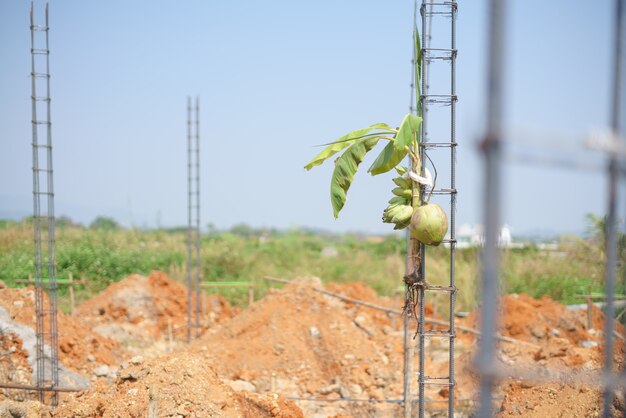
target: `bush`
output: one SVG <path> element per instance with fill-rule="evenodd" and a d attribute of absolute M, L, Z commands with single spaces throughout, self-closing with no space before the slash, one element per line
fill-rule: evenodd
<path fill-rule="evenodd" d="M 104 230 L 108 231 L 121 229 L 119 223 L 114 219 L 109 217 L 103 216 L 99 216 L 92 221 L 89 226 L 90 229 L 100 230 Z"/>

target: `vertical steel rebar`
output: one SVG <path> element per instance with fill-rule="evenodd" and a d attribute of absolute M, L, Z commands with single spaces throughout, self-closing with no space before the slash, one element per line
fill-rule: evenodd
<path fill-rule="evenodd" d="M 419 307 L 417 331 L 419 351 L 419 370 L 418 374 L 419 396 L 419 418 L 425 417 L 425 389 L 427 385 L 446 385 L 448 390 L 448 415 L 454 417 L 454 366 L 455 332 L 454 317 L 456 288 L 455 283 L 455 230 L 456 192 L 455 176 L 456 152 L 455 122 L 456 114 L 456 23 L 457 1 L 438 2 L 430 0 L 422 0 L 420 10 L 422 20 L 421 43 L 422 47 L 421 62 L 421 94 L 419 100 L 418 113 L 421 109 L 422 122 L 420 134 L 420 146 L 419 155 L 421 163 L 420 171 L 423 177 L 426 170 L 425 162 L 429 159 L 426 150 L 430 141 L 429 126 L 429 113 L 431 104 L 449 105 L 450 113 L 450 137 L 447 146 L 450 150 L 451 189 L 441 189 L 440 194 L 450 194 L 450 237 L 447 241 L 450 245 L 450 272 L 448 286 L 433 286 L 428 283 L 426 276 L 426 246 L 422 243 L 418 244 L 418 284 L 415 288 Z M 443 332 L 425 328 L 425 315 L 426 295 L 430 293 L 448 294 L 449 300 L 449 329 Z M 447 376 L 430 376 L 425 371 L 426 338 L 448 338 L 449 366 Z M 443 91 L 430 93 L 430 61 L 450 61 L 450 88 L 446 95 Z M 433 48 L 433 43 L 436 43 L 431 34 L 434 26 L 433 21 L 436 16 L 450 17 L 450 46 Z M 426 197 L 426 187 L 420 187 L 420 204 L 426 204 L 431 196 Z"/>
<path fill-rule="evenodd" d="M 606 253 L 605 282 L 606 306 L 606 316 L 604 334 L 605 339 L 604 356 L 604 370 L 605 376 L 613 376 L 613 350 L 614 346 L 613 335 L 615 318 L 614 299 L 617 264 L 617 205 L 618 195 L 617 188 L 619 172 L 617 152 L 610 152 L 607 170 L 608 186 L 607 216 L 605 225 Z M 620 127 L 619 121 L 620 111 L 621 77 L 621 57 L 623 22 L 623 0 L 615 0 L 614 61 L 611 104 L 611 129 L 616 142 L 619 135 Z M 611 407 L 613 403 L 614 389 L 613 385 L 608 385 L 603 392 L 603 417 L 607 418 L 611 416 Z"/>
<path fill-rule="evenodd" d="M 456 199 L 457 195 L 456 188 L 456 47 L 456 26 L 457 6 L 456 2 L 453 2 L 451 13 L 451 68 L 450 93 L 453 98 L 451 102 L 450 115 L 450 144 L 451 186 L 450 205 L 450 270 L 449 285 L 451 289 L 449 303 L 449 322 L 450 326 L 449 345 L 449 381 L 448 416 L 454 418 L 454 409 L 455 369 L 455 361 L 454 357 L 455 351 L 455 300 L 456 296 L 455 271 L 456 235 L 455 221 L 456 209 Z"/>
<path fill-rule="evenodd" d="M 425 404 L 424 400 L 425 396 L 425 341 L 424 330 L 425 300 L 424 287 L 420 285 L 417 289 L 417 294 L 419 310 L 417 325 L 418 335 L 418 348 L 419 352 L 418 363 L 418 417 L 423 418 L 425 414 Z M 422 52 L 421 79 L 421 95 L 419 99 L 422 112 L 422 123 L 420 133 L 420 140 L 419 157 L 421 162 L 420 175 L 424 176 L 425 171 L 424 156 L 424 149 L 423 145 L 427 138 L 428 124 L 428 108 L 426 98 L 429 89 L 428 70 L 429 62 Z M 432 21 L 427 18 L 425 11 L 427 0 L 422 0 L 422 4 L 420 8 L 421 20 L 421 42 L 422 48 L 427 48 L 430 43 L 430 30 Z M 425 248 L 421 241 L 418 245 L 419 275 L 420 280 L 425 280 L 425 266 L 426 260 Z M 424 205 L 424 187 L 420 187 L 420 205 Z"/>
<path fill-rule="evenodd" d="M 195 266 L 196 272 L 195 289 L 196 293 L 195 316 L 196 338 L 199 337 L 200 331 L 200 310 L 202 301 L 201 300 L 201 269 L 200 246 L 200 154 L 199 149 L 200 145 L 199 138 L 199 97 L 196 97 L 195 118 L 195 177 L 196 181 L 195 188 L 195 205 L 196 212 L 195 219 L 196 223 L 195 228 L 195 247 L 196 255 Z"/>
<path fill-rule="evenodd" d="M 188 291 L 187 298 L 188 305 L 187 310 L 187 342 L 190 342 L 192 337 L 191 328 L 195 328 L 194 337 L 198 339 L 200 332 L 201 286 L 200 234 L 200 169 L 199 134 L 199 96 L 195 101 L 195 107 L 192 107 L 192 99 L 188 95 L 187 106 L 187 114 L 188 192 L 188 219 L 187 242 L 187 287 Z M 195 307 L 192 307 L 195 295 Z"/>
<path fill-rule="evenodd" d="M 413 365 L 414 359 L 414 350 L 413 333 L 411 330 L 411 316 L 410 309 L 406 308 L 406 303 L 409 298 L 410 288 L 405 284 L 405 308 L 403 311 L 403 349 L 404 353 L 403 362 L 403 375 L 404 379 L 403 392 L 403 406 L 404 418 L 412 418 L 412 385 L 414 369 Z M 410 233 L 407 229 L 407 251 L 406 268 L 407 276 L 411 270 L 410 264 L 414 260 L 410 255 L 412 251 L 412 243 L 409 237 Z"/>
<path fill-rule="evenodd" d="M 413 332 L 411 328 L 411 322 L 412 315 L 411 311 L 408 307 L 411 291 L 410 286 L 405 283 L 403 318 L 403 410 L 404 418 L 412 418 L 413 395 L 412 390 L 413 385 L 415 344 L 413 341 Z M 413 51 L 412 68 L 409 111 L 419 114 L 419 107 L 420 99 L 415 93 L 416 86 L 419 81 L 419 75 L 416 70 L 418 56 L 414 45 Z M 415 244 L 415 240 L 411 238 L 410 228 L 406 230 L 406 275 L 409 276 L 415 269 L 415 264 L 417 248 Z M 418 0 L 414 0 L 413 22 L 414 26 L 414 32 L 412 35 L 412 43 L 414 43 L 416 34 L 417 22 Z M 411 161 L 409 158 L 409 169 L 412 169 L 411 165 Z"/>
<path fill-rule="evenodd" d="M 480 321 L 482 337 L 480 341 L 477 365 L 480 375 L 480 404 L 478 416 L 484 418 L 492 417 L 491 399 L 495 378 L 494 364 L 495 356 L 495 342 L 494 335 L 496 331 L 498 306 L 499 256 L 498 241 L 500 221 L 501 181 L 501 160 L 502 148 L 501 144 L 503 107 L 503 53 L 505 18 L 505 0 L 490 0 L 488 23 L 488 49 L 486 133 L 481 146 L 485 161 L 484 204 L 485 241 L 482 256 L 481 271 L 482 303 Z"/>
<path fill-rule="evenodd" d="M 47 130 L 47 193 L 48 203 L 47 207 L 48 233 L 48 269 L 49 287 L 48 294 L 50 310 L 49 323 L 50 341 L 51 385 L 54 387 L 58 386 L 59 381 L 58 374 L 58 330 L 57 323 L 58 307 L 56 277 L 56 252 L 55 223 L 54 198 L 53 168 L 52 147 L 51 112 L 51 105 L 49 51 L 49 4 L 46 2 L 45 13 L 45 24 L 46 74 L 46 96 L 47 122 L 46 126 Z M 52 405 L 57 405 L 58 401 L 58 392 L 54 391 L 51 393 L 52 401 Z"/>
<path fill-rule="evenodd" d="M 45 5 L 45 22 L 43 26 L 35 25 L 34 10 L 34 1 L 31 1 L 30 16 L 31 46 L 31 93 L 32 113 L 33 191 L 34 265 L 36 324 L 36 385 L 40 402 L 45 402 L 46 388 L 57 387 L 59 383 L 58 370 L 58 328 L 57 319 L 58 309 L 56 275 L 56 253 L 54 201 L 51 114 L 49 48 L 49 4 Z M 38 101 L 46 104 L 45 119 L 39 119 L 37 105 Z M 45 95 L 38 96 L 37 78 L 45 81 Z M 36 32 L 44 32 L 44 47 L 37 47 Z M 39 142 L 39 125 L 45 125 L 45 145 Z M 56 406 L 58 402 L 58 392 L 51 391 L 51 405 Z M 44 167 L 40 166 L 40 149 L 45 149 L 45 158 Z M 36 55 L 45 55 L 45 64 L 38 64 Z M 45 206 L 45 215 L 42 214 L 42 195 L 46 195 Z M 42 240 L 42 230 L 46 237 L 47 244 L 44 251 Z M 45 176 L 45 191 L 41 191 L 42 183 L 40 175 Z M 50 370 L 46 375 L 46 360 L 49 364 Z M 37 71 L 39 66 L 43 66 L 41 71 Z"/>
<path fill-rule="evenodd" d="M 419 355 L 418 362 L 419 366 L 418 375 L 418 417 L 424 418 L 425 414 L 425 353 L 424 349 L 425 345 L 424 327 L 425 303 L 425 294 L 424 286 L 418 286 L 417 291 L 419 309 L 418 324 L 418 345 Z M 429 87 L 428 80 L 428 70 L 429 62 L 426 58 L 426 54 L 422 53 L 421 96 L 419 99 L 421 103 L 422 115 L 422 123 L 420 133 L 420 138 L 419 157 L 421 162 L 420 175 L 424 177 L 425 171 L 424 149 L 423 145 L 427 139 L 428 119 L 428 108 L 426 99 Z M 427 48 L 430 44 L 429 34 L 431 25 L 427 24 L 428 20 L 425 11 L 427 0 L 422 0 L 421 11 L 422 24 L 421 37 L 422 37 L 421 44 L 423 48 Z M 419 274 L 420 280 L 425 281 L 425 247 L 421 242 L 418 244 Z M 420 205 L 424 204 L 424 189 L 423 185 L 420 189 Z"/>
<path fill-rule="evenodd" d="M 188 97 L 187 104 L 187 130 L 188 182 L 188 219 L 187 242 L 187 250 L 188 254 L 187 261 L 187 342 L 191 343 L 191 329 L 192 295 L 193 291 L 192 280 L 192 130 L 192 118 L 191 97 Z"/>
<path fill-rule="evenodd" d="M 31 1 L 30 18 L 31 44 L 31 92 L 32 114 L 32 149 L 33 159 L 32 163 L 33 177 L 33 217 L 34 239 L 34 270 L 36 313 L 36 365 L 37 369 L 36 378 L 36 383 L 37 387 L 43 386 L 44 360 L 43 346 L 44 342 L 41 337 L 43 334 L 43 322 L 42 318 L 43 304 L 42 253 L 39 225 L 40 214 L 39 185 L 39 154 L 37 116 L 37 101 L 35 49 L 34 2 Z M 44 392 L 38 391 L 39 402 L 44 402 Z"/>

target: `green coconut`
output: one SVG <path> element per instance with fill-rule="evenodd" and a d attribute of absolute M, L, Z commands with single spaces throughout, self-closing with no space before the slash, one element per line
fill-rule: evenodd
<path fill-rule="evenodd" d="M 418 207 L 414 211 L 411 220 L 411 231 L 419 241 L 427 245 L 438 246 L 444 238 L 448 229 L 448 220 L 445 212 L 438 204 L 429 204 Z"/>

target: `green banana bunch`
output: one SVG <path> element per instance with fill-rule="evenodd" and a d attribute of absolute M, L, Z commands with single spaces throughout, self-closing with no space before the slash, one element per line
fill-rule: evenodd
<path fill-rule="evenodd" d="M 411 181 L 403 177 L 397 177 L 393 179 L 394 183 L 401 188 L 411 190 L 412 188 Z"/>
<path fill-rule="evenodd" d="M 395 224 L 394 230 L 404 229 L 410 225 L 413 209 L 411 204 L 412 198 L 412 183 L 409 179 L 402 177 L 408 170 L 407 168 L 400 166 L 395 168 L 400 177 L 393 178 L 393 181 L 396 186 L 391 192 L 395 195 L 389 201 L 389 206 L 384 210 L 382 218 L 384 223 L 391 223 Z"/>
<path fill-rule="evenodd" d="M 408 167 L 400 166 L 396 166 L 395 169 L 397 173 L 401 176 L 405 175 L 408 171 Z"/>
<path fill-rule="evenodd" d="M 409 200 L 412 196 L 412 192 L 411 188 L 407 189 L 401 187 L 397 187 L 393 189 L 392 188 L 392 193 L 397 196 L 403 197 Z"/>

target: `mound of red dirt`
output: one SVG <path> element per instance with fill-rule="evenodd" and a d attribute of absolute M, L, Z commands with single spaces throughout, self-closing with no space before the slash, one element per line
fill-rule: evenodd
<path fill-rule="evenodd" d="M 319 388 L 330 384 L 335 380 L 352 381 L 368 388 L 372 383 L 367 370 L 384 368 L 374 366 L 390 359 L 383 360 L 384 348 L 377 346 L 375 336 L 382 333 L 368 317 L 357 321 L 349 315 L 343 302 L 317 292 L 313 289 L 323 287 L 318 279 L 295 279 L 281 290 L 272 291 L 263 299 L 256 302 L 222 327 L 210 331 L 202 340 L 195 344 L 195 348 L 206 352 L 216 365 L 218 373 L 234 377 L 244 374 L 256 378 L 266 375 L 265 385 L 269 386 L 271 372 L 287 378 L 295 377 L 306 386 L 309 393 L 317 393 Z"/>
<path fill-rule="evenodd" d="M 22 345 L 22 341 L 15 333 L 2 330 L 0 333 L 0 382 L 28 385 L 31 385 L 32 368 L 28 361 L 29 355 Z M 8 390 L 6 393 L 7 397 L 21 400 L 25 398 L 23 391 L 16 391 Z M 4 396 L 0 393 L 0 399 Z"/>
<path fill-rule="evenodd" d="M 58 311 L 59 361 L 70 369 L 90 376 L 94 368 L 103 364 L 108 365 L 113 365 L 120 361 L 125 352 L 117 342 L 93 332 L 89 327 L 81 323 L 77 318 L 65 315 Z M 35 290 L 33 286 L 20 289 L 0 288 L 0 304 L 8 313 L 10 319 L 34 329 L 36 325 Z M 13 343 L 16 348 L 16 352 L 11 354 L 11 360 L 17 361 L 21 358 L 20 351 L 21 345 L 15 340 Z M 13 338 L 9 335 L 4 338 Z"/>
<path fill-rule="evenodd" d="M 219 373 L 230 379 L 250 380 L 259 391 L 274 387 L 291 396 L 386 398 L 401 398 L 402 338 L 399 329 L 401 322 L 386 313 L 324 295 L 314 289 L 324 288 L 317 279 L 297 279 L 279 291 L 274 291 L 233 320 L 215 331 L 196 346 L 208 352 Z M 549 298 L 535 299 L 526 295 L 509 295 L 501 298 L 502 321 L 499 334 L 516 340 L 499 343 L 497 360 L 502 366 L 535 367 L 555 372 L 571 369 L 592 371 L 601 368 L 602 336 L 600 331 L 586 328 L 586 312 L 572 311 Z M 580 388 L 564 385 L 562 393 L 553 394 L 551 385 L 529 384 L 517 385 L 506 383 L 495 395 L 504 398 L 501 415 L 520 409 L 513 401 L 519 388 L 531 398 L 537 394 L 535 404 L 528 404 L 529 411 L 547 411 L 535 405 L 545 405 L 548 399 L 556 399 L 555 404 L 566 402 Z M 456 349 L 457 373 L 456 399 L 475 399 L 477 389 L 472 360 L 476 347 L 476 336 L 459 331 Z M 431 338 L 426 340 L 426 374 L 432 376 L 446 376 L 448 371 L 448 340 Z M 372 289 L 361 283 L 328 284 L 327 289 L 357 299 L 383 306 L 400 308 L 387 298 L 379 298 Z M 598 408 L 598 390 L 586 388 L 572 414 L 582 417 Z M 427 386 L 426 397 L 433 400 L 448 398 L 447 391 Z M 469 318 L 456 321 L 460 325 L 477 328 L 476 311 Z M 605 318 L 600 311 L 594 309 L 595 327 L 599 328 Z M 616 348 L 616 358 L 623 358 L 623 344 L 620 340 Z M 355 415 L 366 412 L 346 408 L 338 412 Z M 369 413 L 382 413 L 380 409 L 370 408 Z M 432 309 L 426 309 L 426 315 L 433 317 Z M 445 405 L 433 404 L 431 411 Z M 397 413 L 388 408 L 385 413 Z"/>
<path fill-rule="evenodd" d="M 208 332 L 191 350 L 204 353 L 219 374 L 227 379 L 248 381 L 259 392 L 276 390 L 288 396 L 333 398 L 348 397 L 382 399 L 386 397 L 397 397 L 402 385 L 402 337 L 398 338 L 388 314 L 340 300 L 315 291 L 323 287 L 318 278 L 299 278 L 279 290 L 274 290 L 222 326 Z M 355 296 L 366 297 L 370 302 L 387 303 L 378 298 L 373 290 L 362 284 L 334 285 L 333 289 Z M 357 416 L 370 413 L 367 404 L 363 407 L 355 404 L 342 411 Z M 320 404 L 298 403 L 308 414 L 323 413 Z M 386 405 L 377 410 L 382 414 Z"/>
<path fill-rule="evenodd" d="M 176 341 L 182 341 L 186 339 L 187 309 L 187 290 L 184 285 L 169 278 L 162 272 L 154 271 L 147 277 L 139 275 L 132 275 L 121 281 L 111 285 L 101 293 L 81 304 L 77 310 L 81 320 L 93 327 L 95 331 L 121 342 L 132 351 L 141 351 L 152 345 L 158 340 L 171 338 Z M 209 327 L 237 314 L 224 298 L 218 295 L 202 297 L 201 330 L 202 334 Z M 192 306 L 195 310 L 195 295 L 192 296 Z M 196 314 L 192 312 L 192 317 Z"/>
<path fill-rule="evenodd" d="M 114 385 L 105 385 L 101 383 L 90 391 L 78 394 L 51 413 L 52 417 L 155 417 L 159 416 L 206 417 L 247 417 L 251 418 L 264 417 L 303 417 L 302 412 L 293 403 L 276 394 L 260 395 L 243 391 L 237 393 L 218 379 L 217 375 L 201 356 L 188 353 L 179 353 L 145 362 L 141 359 L 133 359 L 131 364 L 121 369 Z"/>
<path fill-rule="evenodd" d="M 64 396 L 55 416 L 146 416 L 153 407 L 160 416 L 300 416 L 301 412 L 290 402 L 273 394 L 296 398 L 308 398 L 377 400 L 402 398 L 403 339 L 401 316 L 330 296 L 318 290 L 326 290 L 398 311 L 402 308 L 402 295 L 395 299 L 378 297 L 373 289 L 362 283 L 322 284 L 318 278 L 299 278 L 280 289 L 269 290 L 268 295 L 237 315 L 222 298 L 203 298 L 203 336 L 190 346 L 179 344 L 173 353 L 145 363 L 141 358 L 119 368 L 114 380 L 98 381 L 96 388 L 81 394 Z M 91 354 L 93 364 L 108 364 L 99 349 L 109 340 L 87 330 L 77 319 L 99 332 L 113 337 L 147 356 L 164 351 L 151 348 L 168 338 L 169 330 L 177 340 L 184 341 L 187 315 L 187 292 L 185 287 L 157 271 L 148 276 L 131 276 L 80 306 L 76 318 L 60 317 L 61 360 Z M 602 359 L 602 312 L 594 308 L 593 329 L 587 328 L 585 311 L 572 311 L 548 298 L 534 299 L 526 295 L 509 295 L 501 298 L 500 307 L 502 313 L 499 334 L 515 341 L 499 341 L 496 360 L 503 368 L 538 368 L 552 373 L 571 370 L 598 372 Z M 556 416 L 568 404 L 568 417 L 591 417 L 601 409 L 598 388 L 562 384 L 522 382 L 512 375 L 498 387 L 494 397 L 501 400 L 498 416 Z M 306 416 L 401 416 L 401 407 L 397 404 L 296 401 Z M 456 398 L 470 405 L 476 397 L 477 385 L 472 359 L 477 349 L 476 335 L 458 330 L 456 342 Z M 33 290 L 24 289 L 10 294 L 0 289 L 0 304 L 16 319 L 34 326 Z M 430 376 L 447 376 L 449 366 L 448 340 L 440 337 L 426 338 L 425 373 Z M 7 354 L 11 362 L 0 356 L 0 371 L 29 370 L 20 349 L 19 339 L 7 334 L 0 337 L 0 354 Z M 426 388 L 426 399 L 444 402 L 450 394 L 439 386 Z M 617 339 L 614 355 L 619 368 L 624 364 L 624 342 Z M 458 320 L 456 324 L 477 328 L 478 311 Z M 428 403 L 427 410 L 436 415 L 445 403 Z M 426 306 L 426 316 L 435 316 L 431 307 Z M 417 400 L 417 384 L 414 380 L 413 391 Z M 414 371 L 418 372 L 416 351 Z"/>
<path fill-rule="evenodd" d="M 575 344 L 588 340 L 597 340 L 597 333 L 587 329 L 586 316 L 586 311 L 575 311 L 569 310 L 563 305 L 546 296 L 539 299 L 535 299 L 527 295 L 522 294 L 518 295 L 514 294 L 502 297 L 501 302 L 504 317 L 503 334 L 532 342 L 541 342 L 548 336 L 556 334 L 562 338 L 566 338 L 570 343 Z M 597 330 L 602 330 L 604 326 L 604 314 L 594 305 L 593 315 L 594 319 L 593 328 Z M 617 331 L 623 333 L 623 327 L 618 323 Z"/>
<path fill-rule="evenodd" d="M 587 323 L 586 310 L 570 310 L 565 306 L 545 296 L 538 300 L 523 294 L 504 295 L 500 300 L 501 319 L 499 330 L 501 335 L 523 341 L 533 345 L 526 345 L 516 356 L 522 356 L 525 360 L 537 362 L 542 365 L 547 365 L 576 367 L 585 365 L 588 370 L 600 367 L 602 359 L 603 327 L 605 317 L 601 310 L 595 307 L 593 311 L 593 328 L 588 330 Z M 616 341 L 615 354 L 624 356 L 624 340 L 617 338 Z M 475 311 L 464 322 L 472 326 L 477 326 L 479 311 Z M 620 324 L 616 324 L 616 332 L 624 336 L 624 329 Z"/>
<path fill-rule="evenodd" d="M 508 366 L 533 368 L 542 372 L 554 374 L 573 371 L 598 372 L 602 366 L 602 354 L 604 314 L 594 306 L 593 315 L 593 328 L 588 328 L 586 310 L 574 311 L 547 297 L 536 299 L 524 294 L 517 295 L 503 296 L 500 300 L 500 309 L 502 313 L 500 324 L 500 334 L 524 342 L 519 344 L 503 342 L 499 344 L 497 361 L 506 368 Z M 542 383 L 521 383 L 516 379 L 502 384 L 498 390 L 503 399 L 498 416 L 504 417 L 523 416 L 535 417 L 554 416 L 561 416 L 564 405 L 568 405 L 567 417 L 580 417 L 597 416 L 601 408 L 600 394 L 597 388 L 564 384 Z M 616 342 L 614 354 L 618 367 L 622 367 L 624 359 L 624 341 L 618 338 Z M 476 324 L 479 312 L 474 312 L 467 320 L 470 326 Z M 615 330 L 623 336 L 624 329 L 618 324 Z"/>

